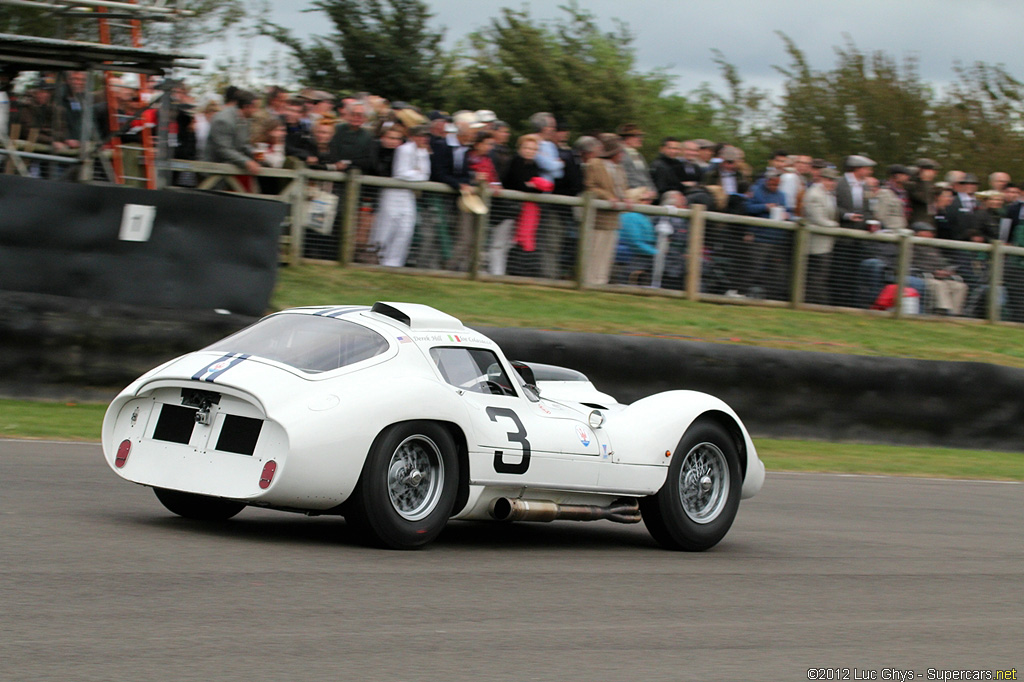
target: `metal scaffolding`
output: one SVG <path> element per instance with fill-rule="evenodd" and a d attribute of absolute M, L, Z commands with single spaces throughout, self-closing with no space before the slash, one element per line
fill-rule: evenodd
<path fill-rule="evenodd" d="M 166 77 L 175 67 L 196 68 L 204 56 L 145 48 L 141 44 L 141 20 L 171 21 L 192 14 L 162 0 L 135 3 L 104 0 L 0 0 L 1 4 L 44 10 L 64 16 L 86 16 L 98 20 L 99 43 L 0 33 L 0 62 L 13 71 L 70 70 L 86 72 L 86 88 L 84 93 L 82 142 L 75 157 L 35 152 L 33 143 L 19 145 L 5 130 L 0 130 L 0 154 L 7 157 L 9 166 L 24 175 L 29 173 L 26 161 L 76 164 L 78 180 L 90 181 L 97 158 L 115 183 L 123 184 L 126 179 L 144 181 L 147 187 L 154 188 L 160 184 L 156 175 L 157 161 L 169 157 L 166 145 L 170 95 L 166 90 L 151 97 L 148 92 L 145 109 L 158 109 L 156 136 L 148 126 L 142 126 L 142 145 L 131 150 L 141 152 L 145 176 L 127 177 L 122 160 L 126 147 L 120 139 L 132 127 L 133 120 L 122 124 L 113 118 L 112 75 L 116 73 L 139 73 L 140 85 L 146 87 L 150 75 Z M 103 78 L 104 92 L 111 117 L 109 134 L 101 138 L 94 126 L 95 98 L 99 76 Z M 130 29 L 132 46 L 111 44 L 111 25 Z M 113 24 L 114 19 L 127 19 L 129 23 Z M 138 97 L 144 97 L 141 87 Z"/>

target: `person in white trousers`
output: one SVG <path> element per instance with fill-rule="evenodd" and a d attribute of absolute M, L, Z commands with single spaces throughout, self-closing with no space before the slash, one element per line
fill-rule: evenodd
<path fill-rule="evenodd" d="M 376 245 L 379 264 L 392 267 L 404 267 L 410 249 L 416 221 L 416 199 L 414 190 L 408 189 L 387 188 L 382 191 L 379 207 L 375 216 L 371 240 Z M 409 133 L 409 139 L 395 150 L 392 171 L 392 178 L 409 181 L 427 181 L 430 176 L 429 133 L 427 126 L 414 126 Z"/>

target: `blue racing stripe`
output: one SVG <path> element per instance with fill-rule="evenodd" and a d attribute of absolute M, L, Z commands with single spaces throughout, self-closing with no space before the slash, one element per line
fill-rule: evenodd
<path fill-rule="evenodd" d="M 368 309 L 366 306 L 346 306 L 342 307 L 336 307 L 315 313 L 315 315 L 334 318 L 350 313 Z"/>
<path fill-rule="evenodd" d="M 212 382 L 218 377 L 225 372 L 251 356 L 250 354 L 246 354 L 230 353 L 211 363 L 191 377 L 194 380 Z"/>

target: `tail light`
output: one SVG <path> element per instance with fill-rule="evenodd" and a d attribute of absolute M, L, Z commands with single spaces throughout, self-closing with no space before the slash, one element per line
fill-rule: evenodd
<path fill-rule="evenodd" d="M 259 487 L 262 489 L 268 489 L 273 479 L 277 466 L 275 461 L 271 460 L 264 465 L 259 483 Z"/>
<path fill-rule="evenodd" d="M 120 443 L 115 460 L 115 466 L 122 469 L 125 465 L 131 450 L 131 441 L 127 439 Z"/>

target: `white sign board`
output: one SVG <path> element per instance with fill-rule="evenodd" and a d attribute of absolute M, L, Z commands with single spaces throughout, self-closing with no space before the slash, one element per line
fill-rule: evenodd
<path fill-rule="evenodd" d="M 125 241 L 144 242 L 149 240 L 155 216 L 156 207 L 136 204 L 125 204 L 120 229 L 120 239 Z"/>

